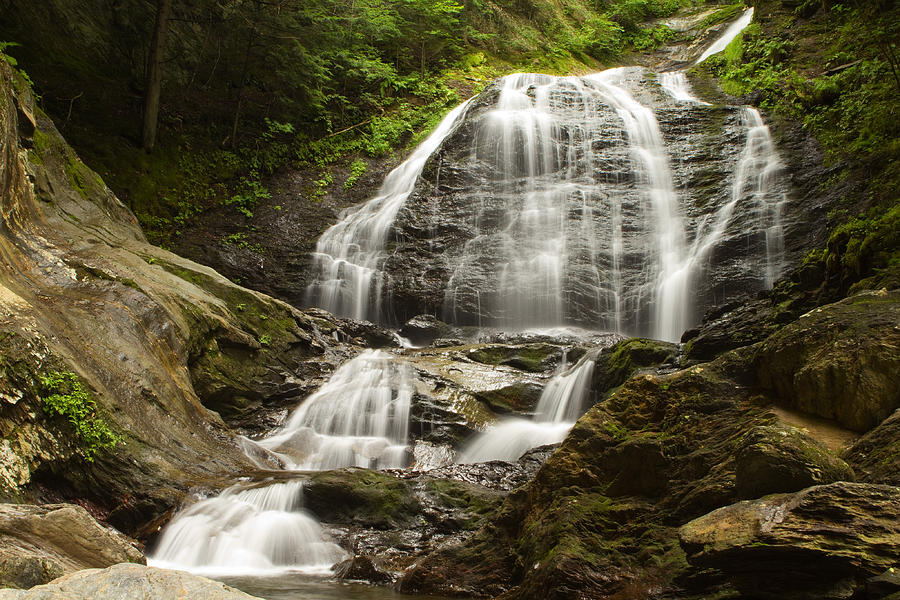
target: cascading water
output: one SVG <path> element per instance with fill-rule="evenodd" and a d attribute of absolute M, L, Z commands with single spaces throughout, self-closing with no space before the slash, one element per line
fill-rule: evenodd
<path fill-rule="evenodd" d="M 744 158 L 727 152 L 715 156 L 723 180 L 742 193 L 725 191 L 712 200 L 688 184 L 676 185 L 672 151 L 657 118 L 658 112 L 692 111 L 692 120 L 730 110 L 733 131 L 737 129 L 739 109 L 712 106 L 692 95 L 684 72 L 661 73 L 656 88 L 642 68 L 616 68 L 585 78 L 516 73 L 454 111 L 409 163 L 393 172 L 380 195 L 349 214 L 319 240 L 318 279 L 309 289 L 322 291 L 320 306 L 358 317 L 378 318 L 387 295 L 380 287 L 390 277 L 395 296 L 424 306 L 395 305 L 401 316 L 440 310 L 445 322 L 519 330 L 573 325 L 674 341 L 713 304 L 772 285 L 782 265 L 779 168 L 771 167 L 751 194 L 744 184 Z M 740 266 L 717 249 L 721 244 L 736 246 L 739 239 L 766 238 L 765 248 L 751 247 Z M 748 23 L 753 11 L 748 9 L 704 55 L 708 56 L 726 46 Z M 435 180 L 417 186 L 430 152 Z M 659 88 L 676 101 L 660 104 Z M 746 222 L 749 205 L 757 206 L 754 218 Z M 741 232 L 734 231 L 734 218 L 742 219 Z M 731 278 L 740 283 L 731 287 L 719 282 Z M 363 270 L 341 263 L 354 255 L 352 262 Z M 394 239 L 387 253 L 386 238 Z"/>
<path fill-rule="evenodd" d="M 156 549 L 147 564 L 164 568 L 182 569 L 209 575 L 261 574 L 267 575 L 287 571 L 326 572 L 336 562 L 346 557 L 346 552 L 332 542 L 327 541 L 318 523 L 302 510 L 302 484 L 299 480 L 250 489 L 235 486 L 224 491 L 219 496 L 199 501 L 177 514 L 162 533 Z"/>
<path fill-rule="evenodd" d="M 390 230 L 397 212 L 412 191 L 428 159 L 450 132 L 466 108 L 468 102 L 464 102 L 447 115 L 432 134 L 400 165 L 387 176 L 377 196 L 365 203 L 345 212 L 340 221 L 323 233 L 318 242 L 313 258 L 318 278 L 307 290 L 307 300 L 311 304 L 320 306 L 339 316 L 377 321 L 384 321 L 381 309 L 384 282 L 381 267 Z"/>
<path fill-rule="evenodd" d="M 533 74 L 513 74 L 451 112 L 424 144 L 387 177 L 377 197 L 349 211 L 319 239 L 314 257 L 316 280 L 307 288 L 309 302 L 344 316 L 386 322 L 391 293 L 405 286 L 407 296 L 428 295 L 427 309 L 453 323 L 497 326 L 515 330 L 577 326 L 677 341 L 704 308 L 726 297 L 725 285 L 750 293 L 773 284 L 785 262 L 781 213 L 786 197 L 781 164 L 767 127 L 756 109 L 713 106 L 693 96 L 685 72 L 660 73 L 656 82 L 642 68 L 613 69 L 586 77 L 555 77 Z M 255 443 L 279 455 L 290 469 L 316 470 L 344 467 L 397 468 L 409 465 L 408 422 L 415 381 L 412 369 L 389 353 L 368 350 L 340 367 L 325 385 L 301 404 L 282 429 Z M 326 539 L 317 523 L 302 511 L 301 483 L 294 481 L 250 489 L 236 486 L 181 511 L 163 533 L 151 563 L 212 574 L 269 573 L 290 570 L 325 571 L 347 554 Z M 584 409 L 596 356 L 590 353 L 546 383 L 532 419 L 505 419 L 478 437 L 458 456 L 458 462 L 514 461 L 530 448 L 562 441 Z M 723 123 L 736 151 L 714 151 L 714 166 L 690 167 L 709 150 L 691 154 L 673 150 L 673 129 L 708 115 Z M 750 8 L 694 64 L 724 49 L 753 18 Z M 427 162 L 434 161 L 434 181 L 421 182 Z M 442 463 L 442 457 L 418 456 L 419 464 Z M 699 194 L 696 180 L 713 190 Z"/>
<path fill-rule="evenodd" d="M 682 71 L 671 71 L 667 72 L 659 73 L 659 82 L 664 91 L 677 101 L 697 104 L 709 106 L 709 103 L 703 101 L 696 97 L 691 90 L 686 74 Z"/>
<path fill-rule="evenodd" d="M 319 470 L 353 466 L 373 468 L 401 468 L 408 464 L 407 436 L 410 404 L 414 390 L 414 376 L 411 368 L 386 352 L 369 350 L 342 365 L 322 387 L 303 402 L 281 430 L 266 438 L 259 440 L 258 444 L 281 455 L 292 468 L 307 470 Z"/>
<path fill-rule="evenodd" d="M 740 18 L 739 18 L 728 26 L 723 34 L 712 44 L 707 48 L 693 64 L 695 66 L 701 63 L 711 56 L 724 50 L 751 22 L 755 9 L 751 7 L 743 12 Z"/>
<path fill-rule="evenodd" d="M 553 377 L 546 385 L 539 399 L 533 419 L 507 418 L 475 438 L 456 460 L 461 463 L 474 463 L 494 460 L 515 461 L 527 450 L 541 445 L 558 443 L 562 441 L 584 409 L 596 356 L 588 354 L 572 367 Z"/>

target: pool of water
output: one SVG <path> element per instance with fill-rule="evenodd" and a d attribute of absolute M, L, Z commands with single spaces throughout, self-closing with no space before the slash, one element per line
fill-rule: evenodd
<path fill-rule="evenodd" d="M 339 581 L 324 577 L 298 573 L 290 573 L 264 577 L 254 576 L 214 577 L 218 580 L 252 595 L 269 600 L 451 600 L 443 596 L 402 594 L 386 587 Z"/>

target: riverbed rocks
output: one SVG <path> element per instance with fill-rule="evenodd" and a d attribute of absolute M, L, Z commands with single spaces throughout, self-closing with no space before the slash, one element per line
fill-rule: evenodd
<path fill-rule="evenodd" d="M 869 578 L 885 577 L 896 567 L 900 549 L 900 488 L 892 486 L 842 482 L 812 487 L 793 494 L 779 494 L 726 506 L 685 524 L 679 531 L 679 540 L 691 565 L 699 569 L 714 569 L 721 572 L 743 596 L 764 599 L 849 598 L 866 592 Z M 884 587 L 888 593 L 899 591 L 886 580 Z M 863 596 L 872 599 L 883 596 L 877 594 Z"/>
<path fill-rule="evenodd" d="M 0 600 L 70 600 L 77 599 L 108 600 L 132 600 L 136 598 L 152 598 L 162 600 L 252 600 L 256 598 L 222 583 L 188 573 L 133 564 L 118 564 L 102 569 L 86 569 L 59 578 L 47 584 L 38 586 L 28 590 L 0 590 Z"/>
<path fill-rule="evenodd" d="M 0 504 L 0 587 L 28 588 L 47 583 L 65 574 L 69 574 L 81 569 L 110 566 L 122 562 L 144 563 L 145 559 L 132 540 L 111 528 L 101 525 L 80 506 L 69 504 L 53 504 L 40 506 L 21 504 Z"/>
<path fill-rule="evenodd" d="M 773 493 L 800 493 L 807 487 L 855 480 L 853 468 L 829 449 L 767 408 L 773 399 L 760 394 L 752 373 L 753 348 L 724 354 L 720 359 L 668 374 L 636 374 L 588 411 L 576 424 L 571 433 L 528 484 L 510 494 L 494 518 L 466 541 L 448 544 L 416 564 L 401 580 L 401 590 L 449 593 L 504 594 L 504 598 L 596 598 L 625 595 L 737 593 L 736 583 L 686 562 L 678 541 L 678 527 L 719 507 Z M 839 506 L 837 495 L 830 500 Z M 886 555 L 898 557 L 893 549 Z"/>

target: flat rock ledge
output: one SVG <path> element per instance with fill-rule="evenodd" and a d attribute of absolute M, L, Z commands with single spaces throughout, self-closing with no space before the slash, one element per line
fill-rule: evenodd
<path fill-rule="evenodd" d="M 792 494 L 774 494 L 760 499 L 740 502 L 715 510 L 684 525 L 679 531 L 680 541 L 690 563 L 696 567 L 719 570 L 741 593 L 753 598 L 820 598 L 837 599 L 863 597 L 882 598 L 882 593 L 873 593 L 874 587 L 881 589 L 900 564 L 900 488 L 893 486 L 839 482 L 807 488 Z"/>
<path fill-rule="evenodd" d="M 49 582 L 61 576 L 89 568 L 101 568 L 124 562 L 144 563 L 145 559 L 142 553 L 133 546 L 133 540 L 113 529 L 99 523 L 81 506 L 69 504 L 32 505 L 22 504 L 0 504 L 0 587 L 28 588 Z"/>
<path fill-rule="evenodd" d="M 256 598 L 222 583 L 184 572 L 162 569 L 129 563 L 121 563 L 102 569 L 87 569 L 59 578 L 48 584 L 37 586 L 29 590 L 0 590 L 0 600 L 131 600 L 143 598 L 157 600 L 252 600 Z"/>

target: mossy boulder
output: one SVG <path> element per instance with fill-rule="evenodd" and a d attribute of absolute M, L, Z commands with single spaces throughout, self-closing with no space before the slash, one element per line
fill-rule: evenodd
<path fill-rule="evenodd" d="M 895 567 L 900 553 L 900 487 L 841 482 L 808 488 L 793 494 L 779 494 L 726 506 L 685 524 L 679 531 L 679 539 L 690 564 L 701 569 L 714 569 L 721 572 L 744 597 L 767 599 L 848 598 L 865 593 L 867 581 Z"/>
<path fill-rule="evenodd" d="M 900 406 L 900 351 L 900 290 L 882 291 L 863 293 L 811 311 L 770 337 L 759 346 L 755 360 L 756 373 L 761 384 L 774 392 L 781 402 L 792 408 L 835 420 L 850 429 L 864 432 L 878 425 Z"/>
<path fill-rule="evenodd" d="M 485 345 L 471 349 L 467 354 L 468 359 L 487 365 L 504 365 L 531 372 L 544 372 L 557 366 L 562 358 L 562 349 L 558 346 L 541 343 L 535 344 L 511 345 L 496 344 Z"/>
<path fill-rule="evenodd" d="M 855 481 L 855 475 L 847 463 L 833 455 L 815 440 L 795 428 L 783 425 L 758 426 L 748 432 L 742 440 L 735 456 L 735 483 L 737 492 L 741 498 L 753 498 L 776 492 L 798 491 L 809 486 L 840 481 Z"/>
<path fill-rule="evenodd" d="M 304 506 L 322 521 L 337 524 L 348 524 L 379 529 L 395 528 L 413 523 L 422 509 L 410 484 L 389 474 L 358 468 L 349 468 L 313 474 L 304 486 Z"/>
<path fill-rule="evenodd" d="M 900 410 L 896 410 L 891 416 L 878 426 L 861 437 L 849 448 L 841 455 L 857 472 L 859 480 L 871 483 L 882 483 L 900 486 Z"/>
<path fill-rule="evenodd" d="M 476 396 L 483 401 L 494 411 L 500 413 L 515 413 L 530 412 L 534 410 L 543 390 L 543 386 L 533 382 L 518 382 L 501 388 L 481 391 Z"/>
<path fill-rule="evenodd" d="M 610 348 L 603 351 L 597 358 L 593 372 L 592 389 L 598 394 L 603 394 L 620 385 L 638 371 L 665 364 L 672 365 L 676 363 L 679 355 L 679 350 L 676 344 L 644 338 L 631 338 L 619 342 Z"/>

